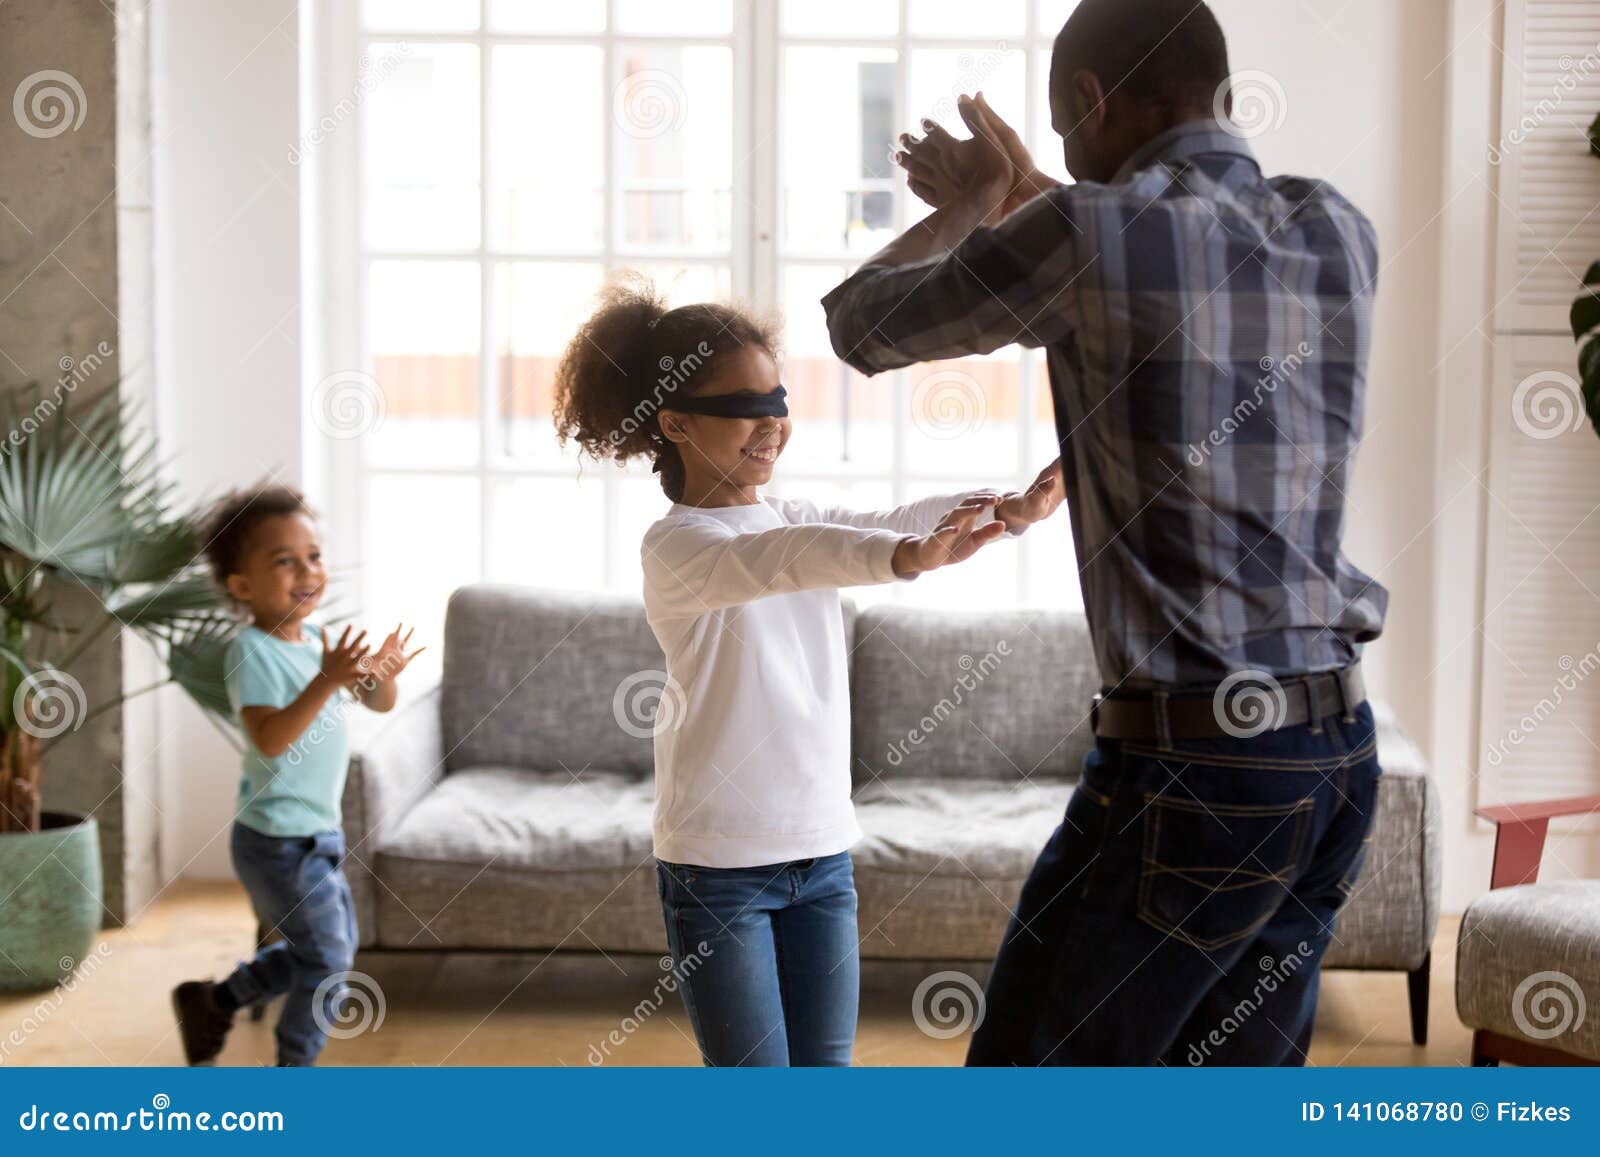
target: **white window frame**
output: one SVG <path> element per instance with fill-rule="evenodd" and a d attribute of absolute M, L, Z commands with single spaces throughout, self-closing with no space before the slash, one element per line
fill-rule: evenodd
<path fill-rule="evenodd" d="M 363 165 L 359 103 L 352 123 L 331 134 L 301 168 L 308 303 L 305 391 L 332 373 L 371 372 L 364 313 L 367 272 L 374 261 L 396 259 L 477 261 L 481 299 L 478 380 L 480 439 L 478 462 L 471 466 L 374 466 L 363 463 L 359 439 L 329 438 L 308 422 L 304 468 L 309 488 L 327 496 L 325 519 L 336 541 L 360 544 L 357 568 L 372 555 L 366 506 L 369 481 L 376 476 L 473 477 L 479 486 L 479 579 L 490 574 L 492 487 L 505 479 L 573 479 L 570 467 L 498 461 L 491 454 L 496 379 L 493 286 L 498 261 L 585 261 L 613 270 L 638 260 L 729 268 L 734 295 L 765 311 L 780 308 L 783 270 L 790 265 L 854 265 L 862 254 L 785 251 L 780 246 L 781 149 L 779 139 L 785 46 L 882 47 L 896 51 L 895 123 L 910 128 L 909 87 L 911 52 L 917 48 L 981 50 L 986 42 L 960 37 L 914 35 L 908 32 L 910 0 L 899 0 L 899 31 L 889 36 L 807 36 L 781 32 L 779 5 L 771 0 L 733 0 L 734 24 L 727 35 L 670 35 L 615 32 L 617 0 L 608 0 L 605 32 L 518 34 L 488 31 L 488 0 L 480 0 L 480 26 L 471 32 L 375 32 L 361 28 L 358 2 L 320 7 L 302 26 L 308 64 L 302 90 L 302 121 L 311 124 L 359 87 L 358 62 L 375 42 L 476 44 L 480 55 L 480 229 L 478 246 L 462 250 L 369 249 L 362 240 Z M 618 245 L 614 228 L 620 205 L 613 120 L 622 44 L 680 47 L 729 46 L 733 60 L 735 157 L 729 254 Z M 598 130 L 606 134 L 604 238 L 598 252 L 581 254 L 508 250 L 491 245 L 493 46 L 504 44 L 600 46 L 607 82 Z M 888 471 L 785 470 L 778 481 L 799 491 L 815 480 L 891 487 L 895 503 L 908 500 L 964 472 L 914 473 L 904 465 L 908 370 L 875 379 L 893 395 L 894 450 Z M 1041 352 L 1023 350 L 1018 365 L 1017 467 L 1013 477 L 973 476 L 972 485 L 1025 485 L 1045 463 L 1030 461 L 1036 390 L 1049 390 Z M 1056 30 L 1039 28 L 1038 0 L 1028 0 L 1025 33 L 1004 39 L 1005 50 L 1024 54 L 1025 88 L 1024 136 L 1046 123 L 1040 72 L 1041 50 L 1050 48 Z M 622 471 L 598 469 L 585 478 L 603 485 L 604 582 L 613 586 L 617 572 L 617 532 Z M 1076 581 L 1075 575 L 1034 575 L 1027 536 L 1018 541 L 1016 602 L 1028 605 L 1034 586 Z M 910 193 L 896 181 L 893 223 L 897 232 L 905 227 Z"/>

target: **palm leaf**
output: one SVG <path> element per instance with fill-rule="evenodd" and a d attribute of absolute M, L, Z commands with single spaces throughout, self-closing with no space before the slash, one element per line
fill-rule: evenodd
<path fill-rule="evenodd" d="M 226 687 L 226 653 L 238 626 L 235 621 L 217 618 L 178 632 L 168 640 L 166 659 L 171 676 L 200 707 L 235 730 L 237 725 Z"/>
<path fill-rule="evenodd" d="M 105 599 L 106 611 L 127 626 L 165 636 L 196 620 L 208 620 L 222 615 L 218 593 L 208 573 L 194 571 L 174 580 L 153 587 L 147 584 L 134 588 L 116 588 Z"/>
<path fill-rule="evenodd" d="M 51 408 L 38 386 L 12 391 L 9 396 L 13 431 L 34 428 L 21 449 L 0 461 L 0 544 L 36 565 L 50 566 L 77 576 L 96 576 L 107 572 L 112 549 L 130 535 L 130 519 L 125 503 L 145 489 L 148 479 L 137 471 L 123 470 L 119 433 L 123 411 L 113 390 L 91 401 L 76 421 L 68 412 L 68 398 Z"/>

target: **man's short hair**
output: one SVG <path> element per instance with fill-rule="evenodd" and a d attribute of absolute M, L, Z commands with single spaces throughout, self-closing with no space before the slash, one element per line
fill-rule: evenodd
<path fill-rule="evenodd" d="M 1106 93 L 1118 92 L 1140 103 L 1176 108 L 1209 107 L 1230 74 L 1224 33 L 1210 8 L 1203 0 L 1081 0 L 1055 39 L 1051 73 L 1053 84 L 1065 81 L 1081 68 L 1098 76 Z"/>

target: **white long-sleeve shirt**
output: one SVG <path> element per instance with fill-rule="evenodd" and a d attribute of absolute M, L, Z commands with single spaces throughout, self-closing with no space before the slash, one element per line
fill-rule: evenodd
<path fill-rule="evenodd" d="M 711 867 L 748 867 L 829 855 L 845 850 L 861 836 L 852 808 L 848 660 L 838 588 L 897 581 L 890 561 L 901 539 L 928 534 L 967 494 L 929 498 L 882 513 L 820 508 L 805 500 L 768 497 L 753 505 L 705 508 L 677 504 L 646 533 L 642 549 L 645 606 L 649 622 L 664 651 L 669 682 L 653 740 L 657 795 L 653 827 L 655 854 L 664 861 Z"/>

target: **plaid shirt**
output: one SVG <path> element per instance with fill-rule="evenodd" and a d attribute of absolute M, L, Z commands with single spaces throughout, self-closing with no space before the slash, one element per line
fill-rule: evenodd
<path fill-rule="evenodd" d="M 1377 264 L 1376 234 L 1366 217 L 1325 182 L 1296 177 L 1264 178 L 1247 145 L 1211 121 L 1175 126 L 1136 152 L 1110 184 L 1078 183 L 1036 197 L 995 227 L 979 227 L 945 257 L 902 267 L 866 264 L 824 299 L 834 349 L 867 375 L 919 362 L 985 354 L 1014 342 L 1046 350 L 1081 586 L 1101 676 L 1110 686 L 1151 687 L 1214 683 L 1242 669 L 1280 676 L 1347 666 L 1382 629 L 1388 591 L 1346 561 L 1340 549 L 1350 462 L 1359 440 Z"/>

